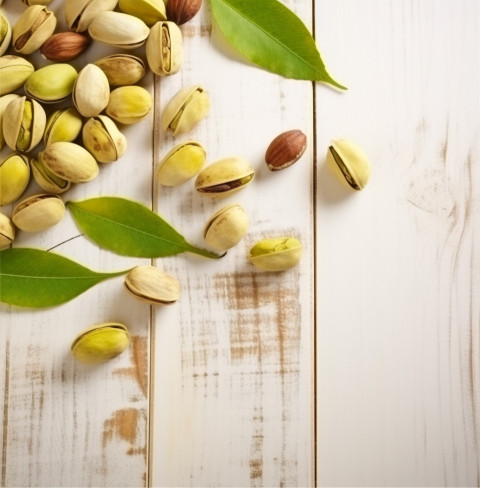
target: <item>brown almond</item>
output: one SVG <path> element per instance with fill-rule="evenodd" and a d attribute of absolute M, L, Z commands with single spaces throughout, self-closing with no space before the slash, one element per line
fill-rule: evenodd
<path fill-rule="evenodd" d="M 307 143 L 306 135 L 301 130 L 291 130 L 282 133 L 275 138 L 270 144 L 265 155 L 265 160 L 268 168 L 272 171 L 276 171 L 284 169 L 294 164 L 302 156 L 306 149 Z"/>
<path fill-rule="evenodd" d="M 202 4 L 202 0 L 169 0 L 167 3 L 167 10 L 168 18 L 174 21 L 178 25 L 184 24 L 193 18 L 197 14 L 200 9 Z"/>
<path fill-rule="evenodd" d="M 91 41 L 89 37 L 83 34 L 75 32 L 62 32 L 53 35 L 43 44 L 40 50 L 41 54 L 46 58 L 52 61 L 61 62 L 72 60 L 82 54 L 89 45 Z"/>

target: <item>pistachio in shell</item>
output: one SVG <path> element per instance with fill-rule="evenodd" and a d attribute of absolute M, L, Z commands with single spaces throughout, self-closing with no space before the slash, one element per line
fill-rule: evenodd
<path fill-rule="evenodd" d="M 0 12 L 0 56 L 3 55 L 10 45 L 11 40 L 12 36 L 12 32 L 10 24 L 7 18 Z"/>
<path fill-rule="evenodd" d="M 54 0 L 21 0 L 25 5 L 29 6 L 36 5 L 40 5 L 47 6 Z"/>
<path fill-rule="evenodd" d="M 28 77 L 34 72 L 34 66 L 27 60 L 19 56 L 13 55 L 0 56 L 0 96 L 11 93 L 12 92 L 23 86 Z"/>
<path fill-rule="evenodd" d="M 162 20 L 166 20 L 166 10 L 164 0 L 119 0 L 118 5 L 120 10 L 125 13 L 132 15 L 142 20 L 149 27 Z"/>
<path fill-rule="evenodd" d="M 123 124 L 133 124 L 138 122 L 148 116 L 152 106 L 152 98 L 149 92 L 145 89 L 139 86 L 123 86 L 115 89 L 111 92 L 108 104 L 105 111 L 108 116 L 117 122 Z"/>
<path fill-rule="evenodd" d="M 44 194 L 37 194 L 29 197 L 18 204 L 14 209 L 12 215 L 12 220 L 16 227 L 26 232 L 39 232 L 47 229 L 55 225 L 61 221 L 65 213 L 65 206 L 61 198 L 56 195 Z"/>
<path fill-rule="evenodd" d="M 83 32 L 87 31 L 90 24 L 99 14 L 105 11 L 113 10 L 116 7 L 118 0 L 65 0 L 64 6 L 66 23 L 69 29 L 79 32 Z"/>
<path fill-rule="evenodd" d="M 93 117 L 99 114 L 106 108 L 109 101 L 110 89 L 107 77 L 101 69 L 95 64 L 89 63 L 80 71 L 75 81 L 73 89 L 72 97 L 75 107 L 82 116 L 87 117 Z"/>
<path fill-rule="evenodd" d="M 109 163 L 117 160 L 124 154 L 127 148 L 127 142 L 126 138 L 118 129 L 114 122 L 107 116 L 99 115 L 89 119 L 85 124 L 82 131 L 83 142 L 85 147 L 95 158 L 99 163 Z"/>
<path fill-rule="evenodd" d="M 267 271 L 284 271 L 293 267 L 298 264 L 302 256 L 302 246 L 299 240 L 294 237 L 277 237 L 262 240 L 258 242 L 251 248 L 248 260 L 258 268 Z"/>
<path fill-rule="evenodd" d="M 2 149 L 4 144 L 3 129 L 2 124 L 4 113 L 8 104 L 15 99 L 20 98 L 20 95 L 11 93 L 0 97 L 0 150 Z"/>
<path fill-rule="evenodd" d="M 73 87 L 78 74 L 75 68 L 69 64 L 65 63 L 56 63 L 42 67 L 31 74 L 24 85 L 24 89 L 27 96 L 31 97 L 42 103 L 55 103 L 67 99 L 73 91 Z"/>
<path fill-rule="evenodd" d="M 114 54 L 100 59 L 94 63 L 105 73 L 109 82 L 110 86 L 117 87 L 119 86 L 132 85 L 139 82 L 145 76 L 145 64 L 141 58 L 132 55 L 124 54 Z"/>
<path fill-rule="evenodd" d="M 178 72 L 182 66 L 184 57 L 183 48 L 182 34 L 179 28 L 174 22 L 168 21 L 159 21 L 150 30 L 150 34 L 147 40 L 146 47 L 146 54 L 149 67 L 156 74 L 160 76 L 165 76 L 174 74 Z"/>
<path fill-rule="evenodd" d="M 59 141 L 72 142 L 78 137 L 82 129 L 83 122 L 82 118 L 75 108 L 71 107 L 67 109 L 60 109 L 52 112 L 47 120 L 44 136 L 44 142 L 45 146 Z"/>
<path fill-rule="evenodd" d="M 70 182 L 64 179 L 57 176 L 50 171 L 45 166 L 40 160 L 32 159 L 30 162 L 31 169 L 34 179 L 39 186 L 46 192 L 55 194 L 59 194 L 65 192 L 70 188 L 71 184 Z"/>
<path fill-rule="evenodd" d="M 144 265 L 133 268 L 125 277 L 124 284 L 128 292 L 136 298 L 140 300 L 154 305 L 156 304 L 165 305 L 172 304 L 178 300 L 180 296 L 180 285 L 177 279 L 172 276 L 153 266 Z"/>
<path fill-rule="evenodd" d="M 0 213 L 0 250 L 3 250 L 9 247 L 13 241 L 15 237 L 15 228 L 13 224 L 10 219 L 4 214 Z"/>
<path fill-rule="evenodd" d="M 30 170 L 27 157 L 18 153 L 12 153 L 0 161 L 0 205 L 6 205 L 13 202 L 19 198 L 25 190 L 29 182 L 30 176 Z"/>

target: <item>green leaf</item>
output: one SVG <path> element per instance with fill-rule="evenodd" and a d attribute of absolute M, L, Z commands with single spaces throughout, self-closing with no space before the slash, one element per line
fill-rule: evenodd
<path fill-rule="evenodd" d="M 13 305 L 35 308 L 49 307 L 69 301 L 93 286 L 107 279 L 125 274 L 130 270 L 108 273 L 101 273 L 95 272 L 73 261 L 57 254 L 36 249 L 24 248 L 13 248 L 0 251 L 0 301 Z"/>
<path fill-rule="evenodd" d="M 252 62 L 268 70 L 289 78 L 326 82 L 340 89 L 347 89 L 335 81 L 327 72 L 314 40 L 306 27 L 294 13 L 277 0 L 210 0 L 214 18 L 227 40 Z"/>
<path fill-rule="evenodd" d="M 217 258 L 222 257 L 212 252 L 198 248 L 188 243 L 183 236 L 157 214 L 141 204 L 127 199 L 116 197 L 100 197 L 76 202 L 69 201 L 66 205 L 71 211 L 81 231 L 97 244 L 120 255 L 150 258 L 169 256 L 184 252 L 190 252 L 210 258 Z"/>

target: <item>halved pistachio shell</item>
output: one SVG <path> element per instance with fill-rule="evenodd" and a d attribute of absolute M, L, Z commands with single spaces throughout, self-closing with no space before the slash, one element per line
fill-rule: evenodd
<path fill-rule="evenodd" d="M 49 193 L 59 194 L 64 192 L 70 188 L 71 184 L 70 182 L 64 179 L 57 176 L 50 171 L 45 166 L 40 160 L 31 159 L 30 164 L 33 176 L 37 184 L 45 191 Z"/>
<path fill-rule="evenodd" d="M 156 74 L 160 76 L 165 76 L 174 74 L 178 72 L 182 66 L 184 57 L 182 35 L 180 29 L 174 22 L 166 21 L 162 21 L 156 23 L 151 29 L 146 45 L 146 54 L 148 63 L 151 70 Z"/>
<path fill-rule="evenodd" d="M 22 195 L 28 184 L 30 176 L 30 170 L 27 157 L 18 153 L 12 153 L 4 158 L 0 163 L 0 205 L 6 205 L 15 201 Z"/>
<path fill-rule="evenodd" d="M 145 265 L 136 267 L 129 272 L 125 277 L 124 283 L 128 292 L 138 299 L 153 304 L 159 304 L 164 305 L 171 304 L 178 300 L 180 296 L 180 285 L 177 279 L 171 276 L 157 268 L 152 266 Z"/>
<path fill-rule="evenodd" d="M 10 102 L 18 98 L 20 98 L 20 95 L 14 94 L 8 94 L 1 97 L 0 98 L 0 150 L 2 149 L 4 144 L 3 129 L 2 124 L 3 126 L 3 118 L 6 108 Z"/>
<path fill-rule="evenodd" d="M 78 137 L 82 129 L 83 119 L 74 107 L 66 109 L 60 109 L 53 112 L 49 117 L 47 121 L 44 136 L 44 142 L 45 146 L 59 141 L 72 142 Z"/>
<path fill-rule="evenodd" d="M 216 249 L 221 251 L 225 251 L 236 245 L 244 236 L 248 229 L 249 221 L 248 216 L 244 208 L 238 204 L 231 204 L 222 208 L 211 217 L 205 226 L 203 235 L 207 244 Z"/>
<path fill-rule="evenodd" d="M 12 34 L 11 26 L 7 18 L 0 12 L 0 56 L 3 55 L 10 45 Z"/>
<path fill-rule="evenodd" d="M 152 98 L 149 92 L 145 89 L 139 86 L 123 86 L 115 89 L 111 92 L 108 104 L 105 111 L 107 115 L 119 123 L 124 124 L 133 124 L 138 122 L 148 116 L 152 106 Z"/>
<path fill-rule="evenodd" d="M 248 260 L 257 267 L 263 270 L 270 271 L 283 271 L 293 267 L 298 264 L 302 256 L 302 246 L 299 240 L 294 237 L 279 237 L 277 238 L 264 239 L 258 242 L 251 248 Z"/>
<path fill-rule="evenodd" d="M 149 28 L 143 21 L 134 16 L 118 12 L 106 11 L 98 15 L 91 23 L 88 29 L 89 34 L 93 39 L 108 45 L 126 49 L 134 49 L 144 44 L 149 34 Z"/>
<path fill-rule="evenodd" d="M 204 169 L 198 176 L 195 183 L 195 189 L 200 193 L 215 198 L 221 198 L 236 192 L 248 185 L 254 179 L 254 169 L 247 160 L 241 157 L 228 157 L 211 164 Z"/>
<path fill-rule="evenodd" d="M 167 19 L 165 4 L 163 0 L 119 0 L 118 5 L 121 11 L 139 18 L 149 26 L 153 26 L 156 22 Z"/>
<path fill-rule="evenodd" d="M 127 142 L 126 138 L 118 129 L 114 122 L 109 117 L 102 115 L 88 119 L 82 130 L 84 146 L 95 158 L 98 162 L 105 163 L 113 162 L 120 158 L 125 152 L 127 148 Z"/>
<path fill-rule="evenodd" d="M 66 0 L 64 5 L 66 22 L 69 28 L 78 32 L 83 32 L 87 30 L 90 24 L 101 12 L 113 10 L 116 7 L 118 0 Z"/>
<path fill-rule="evenodd" d="M 145 64 L 142 59 L 132 55 L 124 54 L 115 54 L 102 58 L 94 63 L 104 72 L 111 86 L 122 86 L 135 84 L 142 79 L 145 74 Z"/>
<path fill-rule="evenodd" d="M 6 55 L 4 56 L 0 56 L 0 96 L 7 94 L 23 86 L 28 77 L 34 72 L 33 64 L 21 57 L 13 55 Z"/>
<path fill-rule="evenodd" d="M 347 186 L 356 190 L 362 190 L 366 185 L 369 179 L 371 172 L 371 168 L 369 158 L 359 146 L 350 140 L 343 139 L 339 139 L 331 142 L 327 152 L 327 165 L 340 181 Z"/>
<path fill-rule="evenodd" d="M 74 67 L 69 64 L 63 63 L 57 63 L 45 66 L 32 73 L 27 80 L 24 87 L 25 93 L 30 97 L 34 98 L 39 101 L 45 103 L 54 103 L 66 99 L 72 92 L 74 84 L 78 74 Z"/>
<path fill-rule="evenodd" d="M 160 164 L 157 171 L 157 179 L 162 185 L 169 186 L 177 186 L 187 181 L 199 173 L 205 164 L 206 158 L 206 152 L 201 144 L 193 140 L 189 140 L 175 146 L 164 158 Z"/>
<path fill-rule="evenodd" d="M 105 362 L 115 357 L 124 351 L 129 346 L 130 336 L 127 327 L 122 324 L 110 322 L 91 327 L 80 333 L 74 340 L 71 346 L 71 351 L 74 358 L 86 364 L 91 365 Z"/>
<path fill-rule="evenodd" d="M 57 23 L 57 20 L 53 12 L 41 5 L 32 5 L 25 10 L 15 24 L 12 33 L 12 43 L 15 50 L 23 54 L 30 54 L 39 49 L 44 42 L 53 34 Z"/>
<path fill-rule="evenodd" d="M 15 228 L 13 224 L 10 219 L 5 215 L 0 213 L 0 250 L 8 248 L 13 241 L 15 237 Z"/>
<path fill-rule="evenodd" d="M 42 106 L 35 100 L 24 97 L 20 97 L 10 102 L 5 110 L 2 125 L 4 138 L 7 145 L 15 151 L 28 152 L 34 148 L 41 140 L 45 129 L 46 121 L 46 115 Z"/>
<path fill-rule="evenodd" d="M 199 85 L 187 87 L 180 90 L 170 101 L 167 105 L 162 115 L 162 126 L 165 131 L 169 130 L 174 132 L 175 136 L 189 131 L 198 124 L 201 120 L 207 116 L 210 106 L 209 98 L 207 92 Z"/>
<path fill-rule="evenodd" d="M 104 110 L 109 101 L 110 89 L 107 77 L 101 69 L 94 64 L 90 63 L 85 66 L 79 73 L 73 88 L 72 98 L 75 106 L 80 114 L 86 117 L 94 117 Z"/>
<path fill-rule="evenodd" d="M 65 207 L 61 198 L 56 195 L 44 194 L 38 194 L 29 197 L 18 204 L 13 211 L 12 216 L 12 220 L 16 227 L 26 232 L 39 232 L 49 228 L 61 221 L 65 213 Z"/>

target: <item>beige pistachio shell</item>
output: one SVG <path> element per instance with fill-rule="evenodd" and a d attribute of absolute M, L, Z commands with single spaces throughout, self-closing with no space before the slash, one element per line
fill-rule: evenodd
<path fill-rule="evenodd" d="M 195 85 L 190 87 L 186 87 L 177 92 L 167 105 L 162 115 L 161 121 L 162 127 L 165 131 L 169 130 L 174 132 L 174 135 L 179 135 L 188 132 L 200 122 L 204 118 L 208 115 L 210 104 L 207 92 L 199 85 Z"/>
<path fill-rule="evenodd" d="M 93 64 L 95 64 L 100 67 L 107 77 L 110 85 L 115 87 L 135 84 L 141 80 L 145 74 L 145 64 L 142 59 L 132 55 L 124 54 L 115 54 L 100 59 Z"/>
<path fill-rule="evenodd" d="M 72 142 L 78 137 L 82 129 L 83 122 L 82 118 L 75 108 L 71 107 L 70 108 L 57 110 L 52 113 L 47 120 L 44 136 L 44 142 L 45 146 L 59 141 Z"/>
<path fill-rule="evenodd" d="M 31 169 L 35 182 L 46 192 L 51 193 L 58 194 L 62 193 L 66 191 L 70 188 L 71 184 L 70 182 L 64 179 L 57 176 L 50 171 L 45 166 L 41 161 L 35 159 L 31 159 L 30 164 Z"/>
<path fill-rule="evenodd" d="M 65 12 L 65 19 L 69 28 L 77 32 L 82 32 L 87 31 L 90 24 L 101 12 L 113 10 L 116 6 L 118 0 L 65 0 L 64 6 Z"/>
<path fill-rule="evenodd" d="M 248 216 L 244 208 L 239 204 L 231 204 L 222 208 L 211 217 L 205 226 L 203 235 L 206 243 L 210 246 L 218 250 L 225 251 L 236 245 L 244 236 L 248 229 L 249 221 Z"/>
<path fill-rule="evenodd" d="M 108 117 L 100 114 L 99 116 L 91 118 L 84 125 L 82 133 L 84 146 L 95 158 L 98 162 L 107 163 L 115 161 L 121 157 L 125 152 L 127 148 L 127 142 L 126 138 L 118 129 L 114 122 Z"/>
<path fill-rule="evenodd" d="M 195 188 L 200 194 L 215 198 L 219 198 L 227 196 L 240 190 L 253 181 L 255 172 L 249 161 L 241 157 L 227 157 L 211 164 L 204 169 L 197 177 L 195 184 Z"/>
<path fill-rule="evenodd" d="M 3 55 L 10 45 L 11 40 L 12 36 L 12 32 L 10 24 L 7 18 L 0 12 L 0 56 Z"/>
<path fill-rule="evenodd" d="M 158 304 L 165 305 L 174 303 L 180 298 L 180 285 L 177 279 L 155 267 L 146 265 L 136 267 L 129 272 L 125 277 L 124 283 L 128 292 L 138 299 L 153 304 Z"/>
<path fill-rule="evenodd" d="M 160 76 L 165 76 L 174 74 L 178 72 L 182 66 L 184 57 L 183 48 L 182 34 L 179 28 L 174 22 L 168 21 L 159 21 L 151 29 L 146 45 L 146 54 L 149 67 L 156 74 Z"/>
<path fill-rule="evenodd" d="M 101 69 L 94 64 L 90 63 L 85 66 L 79 73 L 73 88 L 72 98 L 75 106 L 80 114 L 86 117 L 94 117 L 104 110 L 109 101 L 110 89 L 107 77 Z"/>
<path fill-rule="evenodd" d="M 28 77 L 34 72 L 34 67 L 29 61 L 21 57 L 13 55 L 0 56 L 0 96 L 10 93 L 23 86 Z"/>
<path fill-rule="evenodd" d="M 20 98 L 20 95 L 14 94 L 8 94 L 1 97 L 0 98 L 0 150 L 2 149 L 4 144 L 3 129 L 2 125 L 3 123 L 3 118 L 6 108 L 10 102 L 18 98 Z"/>
<path fill-rule="evenodd" d="M 107 361 L 121 354 L 129 346 L 130 336 L 127 327 L 119 323 L 110 322 L 108 323 L 100 324 L 85 330 L 78 335 L 72 343 L 71 350 L 73 357 L 83 363 L 90 365 L 99 364 Z"/>
<path fill-rule="evenodd" d="M 46 6 L 50 4 L 53 0 L 21 0 L 24 4 L 28 6 L 37 5 L 41 5 Z"/>
<path fill-rule="evenodd" d="M 132 15 L 140 19 L 149 26 L 154 25 L 157 21 L 166 20 L 166 10 L 164 0 L 119 0 L 118 6 L 124 13 Z"/>
<path fill-rule="evenodd" d="M 19 198 L 25 190 L 29 182 L 30 176 L 30 170 L 27 157 L 18 153 L 12 153 L 0 161 L 0 205 L 6 205 L 13 202 Z"/>
<path fill-rule="evenodd" d="M 145 89 L 139 86 L 123 86 L 115 89 L 111 92 L 108 104 L 105 111 L 107 115 L 117 122 L 123 124 L 133 124 L 138 122 L 148 116 L 152 106 L 152 98 L 149 92 Z"/>
<path fill-rule="evenodd" d="M 32 73 L 27 80 L 24 86 L 25 93 L 30 97 L 34 98 L 40 102 L 45 103 L 54 103 L 68 98 L 72 92 L 74 84 L 78 74 L 74 67 L 69 64 L 63 63 L 57 63 L 45 66 Z"/>
<path fill-rule="evenodd" d="M 258 268 L 267 271 L 283 271 L 291 268 L 298 264 L 302 256 L 302 246 L 299 240 L 294 237 L 280 237 L 265 239 L 258 242 L 251 248 L 248 260 Z"/>
<path fill-rule="evenodd" d="M 10 219 L 4 214 L 0 213 L 0 250 L 8 248 L 13 241 L 15 237 L 15 228 L 13 224 Z"/>
<path fill-rule="evenodd" d="M 56 195 L 42 194 L 38 194 L 29 197 L 18 204 L 13 211 L 12 216 L 12 220 L 16 227 L 26 232 L 39 232 L 47 229 L 55 225 L 62 220 L 65 213 L 65 207 L 61 198 Z"/>

